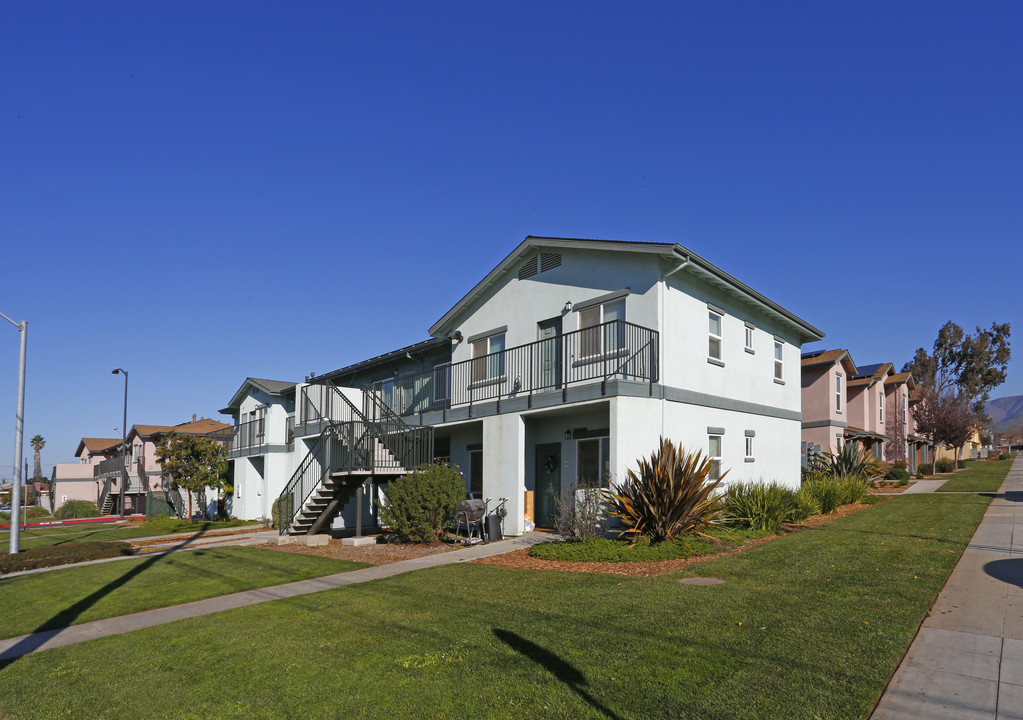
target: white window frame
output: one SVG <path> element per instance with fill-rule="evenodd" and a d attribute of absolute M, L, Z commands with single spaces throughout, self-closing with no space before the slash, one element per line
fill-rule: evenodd
<path fill-rule="evenodd" d="M 708 456 L 712 464 L 710 474 L 710 480 L 718 480 L 721 476 L 721 462 L 723 450 L 723 435 L 717 434 L 708 434 Z M 717 445 L 717 454 L 714 454 L 714 448 L 715 440 Z"/>
<path fill-rule="evenodd" d="M 879 422 L 883 424 L 885 420 L 884 413 L 885 395 L 882 389 L 879 393 Z"/>
<path fill-rule="evenodd" d="M 775 338 L 774 343 L 774 381 L 784 382 L 784 353 L 783 342 Z"/>
<path fill-rule="evenodd" d="M 579 345 L 579 358 L 584 359 L 600 358 L 610 354 L 625 351 L 625 340 L 624 325 L 619 324 L 613 328 L 609 326 L 598 332 L 596 338 L 587 337 L 587 332 L 581 335 Z M 622 297 L 578 310 L 579 325 L 579 331 L 603 326 L 605 322 L 610 322 L 605 317 L 608 309 L 613 306 L 620 310 L 616 321 L 626 322 L 626 299 Z"/>
<path fill-rule="evenodd" d="M 471 383 L 475 384 L 501 380 L 505 375 L 506 332 L 501 332 L 472 341 L 471 348 L 473 362 L 471 368 Z"/>
<path fill-rule="evenodd" d="M 576 440 L 576 489 L 595 489 L 608 487 L 608 479 L 610 472 L 609 443 L 609 436 L 598 436 L 589 438 L 580 438 Z M 585 484 L 581 475 L 582 467 L 580 452 L 584 443 L 592 443 L 596 441 L 599 461 L 603 466 L 600 471 L 600 475 L 597 480 L 597 485 Z"/>
<path fill-rule="evenodd" d="M 842 412 L 842 405 L 843 395 L 842 384 L 843 376 L 841 372 L 835 372 L 836 386 L 836 413 L 841 414 Z"/>
<path fill-rule="evenodd" d="M 746 324 L 745 329 L 745 349 L 753 354 L 754 351 L 753 340 L 754 332 L 754 328 Z"/>
<path fill-rule="evenodd" d="M 719 362 L 723 362 L 723 324 L 724 314 L 708 308 L 708 359 Z M 713 326 L 716 318 L 718 332 L 715 334 Z M 716 346 L 716 355 L 715 352 L 715 344 Z"/>

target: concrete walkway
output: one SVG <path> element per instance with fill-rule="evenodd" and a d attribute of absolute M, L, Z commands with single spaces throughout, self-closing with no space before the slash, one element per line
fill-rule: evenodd
<path fill-rule="evenodd" d="M 1018 456 L 966 550 L 947 581 L 870 720 L 974 720 L 1000 720 L 1023 719 L 1023 455 Z"/>
<path fill-rule="evenodd" d="M 60 629 L 0 640 L 0 664 L 33 652 L 74 644 L 100 637 L 120 634 L 156 625 L 280 599 L 288 598 L 393 576 L 416 570 L 461 562 L 515 551 L 552 538 L 550 533 L 534 532 L 526 535 L 484 545 L 480 544 L 414 559 L 311 579 L 240 592 L 178 605 L 76 625 Z"/>

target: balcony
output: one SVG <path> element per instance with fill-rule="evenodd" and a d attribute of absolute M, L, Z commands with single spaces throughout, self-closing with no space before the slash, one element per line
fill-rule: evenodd
<path fill-rule="evenodd" d="M 227 430 L 209 434 L 223 443 L 229 459 L 247 456 L 266 454 L 270 450 L 271 436 L 277 434 L 267 430 L 267 417 L 245 422 Z M 290 450 L 294 440 L 294 417 L 288 416 L 283 444 Z"/>
<path fill-rule="evenodd" d="M 425 373 L 407 375 L 374 383 L 372 392 L 398 415 L 404 417 L 431 412 L 467 408 L 470 415 L 474 405 L 493 401 L 500 413 L 502 404 L 517 398 L 515 406 L 532 407 L 537 396 L 554 397 L 556 402 L 569 402 L 568 387 L 576 385 L 592 384 L 597 397 L 606 393 L 608 381 L 623 380 L 653 384 L 658 380 L 658 331 L 615 319 L 602 324 L 463 361 L 439 366 Z"/>

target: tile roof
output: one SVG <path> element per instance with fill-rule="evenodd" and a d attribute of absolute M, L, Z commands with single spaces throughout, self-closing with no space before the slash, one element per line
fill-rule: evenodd
<path fill-rule="evenodd" d="M 82 438 L 79 447 L 79 451 L 83 445 L 91 452 L 101 452 L 105 450 L 113 448 L 121 443 L 121 438 Z"/>
<path fill-rule="evenodd" d="M 801 359 L 801 366 L 806 367 L 833 363 L 839 361 L 848 351 L 837 348 L 836 350 L 830 350 L 811 352 L 802 354 Z"/>

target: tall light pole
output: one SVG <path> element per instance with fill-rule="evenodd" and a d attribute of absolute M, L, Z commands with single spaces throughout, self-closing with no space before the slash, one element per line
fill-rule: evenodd
<path fill-rule="evenodd" d="M 12 510 L 16 513 L 21 501 L 20 487 L 22 482 L 21 473 L 23 429 L 27 334 L 27 320 L 19 323 L 0 312 L 0 316 L 18 328 L 20 335 L 20 355 L 15 434 L 14 476 L 13 480 L 11 502 Z M 10 523 L 10 535 L 9 554 L 15 554 L 19 552 L 20 536 L 20 526 L 19 522 Z"/>
<path fill-rule="evenodd" d="M 120 509 L 120 518 L 124 520 L 125 514 L 125 499 L 128 488 L 128 473 L 125 467 L 127 460 L 126 435 L 127 394 L 128 390 L 128 372 L 120 368 L 112 370 L 112 374 L 123 373 L 125 382 L 124 397 L 124 412 L 122 426 L 122 443 L 121 447 L 122 457 L 122 485 L 119 505 Z"/>

